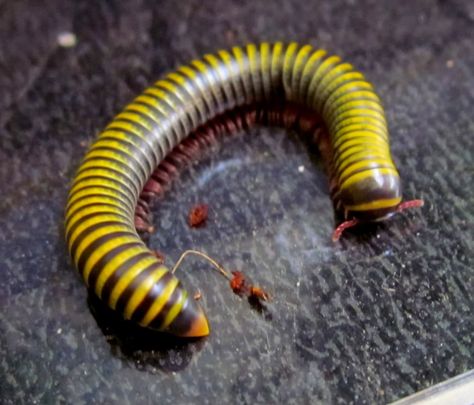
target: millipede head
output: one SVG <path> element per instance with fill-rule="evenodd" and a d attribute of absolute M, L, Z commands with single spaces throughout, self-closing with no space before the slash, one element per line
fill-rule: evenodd
<path fill-rule="evenodd" d="M 363 177 L 352 183 L 342 182 L 340 193 L 340 197 L 343 207 L 345 220 L 356 219 L 361 222 L 377 222 L 387 219 L 397 212 L 397 209 L 402 199 L 401 192 L 400 179 L 397 172 L 391 169 L 388 173 L 385 169 L 375 169 L 354 175 Z"/>

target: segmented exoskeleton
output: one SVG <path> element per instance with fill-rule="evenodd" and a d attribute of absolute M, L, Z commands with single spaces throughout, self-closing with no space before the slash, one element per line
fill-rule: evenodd
<path fill-rule="evenodd" d="M 253 110 L 248 106 L 256 106 L 257 119 L 248 122 L 272 122 L 272 111 L 286 108 L 287 114 L 274 113 L 283 120 L 299 108 L 305 112 L 289 122 L 307 130 L 314 129 L 315 122 L 307 118 L 309 113 L 322 120 L 326 133 L 324 148 L 331 180 L 331 194 L 337 207 L 352 224 L 356 221 L 372 221 L 384 219 L 402 208 L 399 175 L 390 156 L 387 125 L 382 105 L 372 86 L 353 66 L 308 45 L 263 43 L 208 55 L 176 70 L 147 89 L 114 118 L 90 148 L 73 182 L 66 210 L 66 235 L 71 257 L 88 287 L 108 306 L 143 326 L 187 337 L 206 336 L 209 332 L 208 322 L 201 308 L 188 294 L 179 281 L 149 250 L 137 234 L 134 217 L 139 197 L 151 174 L 170 152 L 195 130 L 226 111 L 247 111 L 247 117 Z"/>

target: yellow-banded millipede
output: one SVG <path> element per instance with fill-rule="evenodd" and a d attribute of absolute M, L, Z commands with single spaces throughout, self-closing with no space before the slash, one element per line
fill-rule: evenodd
<path fill-rule="evenodd" d="M 346 220 L 340 231 L 358 221 L 379 221 L 406 207 L 419 205 L 417 201 L 402 203 L 399 175 L 390 155 L 387 125 L 382 105 L 372 85 L 353 66 L 308 45 L 278 43 L 271 44 L 249 45 L 207 55 L 178 69 L 147 89 L 127 106 L 104 130 L 90 148 L 72 184 L 66 209 L 66 239 L 72 259 L 90 290 L 111 308 L 143 326 L 185 337 L 196 337 L 209 335 L 208 321 L 201 308 L 182 286 L 179 280 L 152 254 L 138 235 L 134 223 L 135 208 L 142 190 L 151 174 L 168 153 L 196 129 L 224 112 L 255 105 L 262 109 L 279 103 L 310 111 L 322 119 L 328 136 L 325 147 L 331 184 L 331 194 L 337 209 L 342 211 Z"/>

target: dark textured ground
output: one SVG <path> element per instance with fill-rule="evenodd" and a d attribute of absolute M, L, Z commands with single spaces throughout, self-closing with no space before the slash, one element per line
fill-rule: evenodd
<path fill-rule="evenodd" d="M 380 403 L 396 399 L 474 367 L 473 280 L 474 170 L 474 7 L 471 1 L 248 1 L 50 1 L 0 0 L 0 285 L 0 403 L 162 403 L 315 403 Z M 276 296 L 266 312 L 260 313 L 229 292 L 222 279 L 194 259 L 179 271 L 192 292 L 199 286 L 214 331 L 207 340 L 187 345 L 140 333 L 114 321 L 98 307 L 88 306 L 86 289 L 68 262 L 61 223 L 68 185 L 87 144 L 121 107 L 154 78 L 197 55 L 222 47 L 267 39 L 293 39 L 330 49 L 360 67 L 377 86 L 386 106 L 392 134 L 393 153 L 404 181 L 406 198 L 426 198 L 427 205 L 368 232 L 349 235 L 338 245 L 330 241 L 333 219 L 324 176 L 309 149 L 296 137 L 274 129 L 259 129 L 226 141 L 185 172 L 155 208 L 157 231 L 149 243 L 166 253 L 171 264 L 183 250 L 191 247 L 203 249 L 231 268 L 243 268 Z M 208 202 L 212 209 L 205 229 L 189 231 L 185 223 L 186 212 L 194 202 Z M 56 37 L 62 31 L 74 31 L 79 41 L 72 49 L 59 48 Z"/>

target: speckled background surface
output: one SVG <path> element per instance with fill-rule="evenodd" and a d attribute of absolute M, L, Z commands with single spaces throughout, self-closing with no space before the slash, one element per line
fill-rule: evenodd
<path fill-rule="evenodd" d="M 473 279 L 474 179 L 474 7 L 471 1 L 241 1 L 55 1 L 0 0 L 0 337 L 0 403 L 38 403 L 380 403 L 394 400 L 474 367 Z M 329 240 L 334 223 L 326 182 L 313 151 L 296 136 L 277 129 L 256 129 L 224 141 L 183 172 L 154 210 L 157 229 L 149 244 L 165 252 L 171 265 L 186 248 L 197 248 L 208 252 L 229 268 L 241 268 L 273 293 L 275 300 L 260 313 L 232 294 L 221 277 L 193 258 L 179 272 L 191 292 L 200 288 L 213 331 L 208 339 L 190 344 L 178 343 L 159 335 L 149 335 L 119 321 L 88 299 L 86 289 L 68 261 L 63 235 L 62 220 L 68 184 L 89 142 L 125 103 L 158 76 L 195 56 L 221 47 L 261 40 L 292 39 L 331 49 L 359 67 L 376 85 L 385 103 L 391 130 L 394 157 L 399 166 L 407 198 L 425 198 L 427 205 L 371 230 L 349 234 L 337 245 Z M 209 202 L 212 211 L 205 229 L 189 230 L 184 217 L 195 202 Z M 77 46 L 65 49 L 58 46 L 57 35 L 66 30 L 77 35 Z"/>

